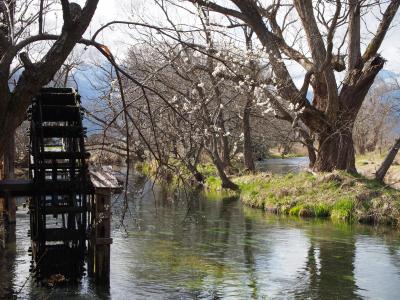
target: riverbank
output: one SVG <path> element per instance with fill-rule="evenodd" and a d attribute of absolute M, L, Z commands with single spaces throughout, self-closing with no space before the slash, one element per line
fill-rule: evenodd
<path fill-rule="evenodd" d="M 214 166 L 210 164 L 202 164 L 197 168 L 205 177 L 204 189 L 215 196 L 222 195 L 238 195 L 244 205 L 276 214 L 304 217 L 328 218 L 334 221 L 357 222 L 371 224 L 385 224 L 400 227 L 400 191 L 388 185 L 382 184 L 364 175 L 354 176 L 345 172 L 337 171 L 330 173 L 312 173 L 307 171 L 285 174 L 272 174 L 268 172 L 259 172 L 255 174 L 238 174 L 230 178 L 241 188 L 238 192 L 229 191 L 221 189 L 221 181 Z M 147 174 L 152 173 L 147 170 Z"/>
<path fill-rule="evenodd" d="M 316 217 L 329 218 L 333 220 L 400 226 L 400 191 L 383 185 L 373 180 L 360 176 L 353 176 L 344 172 L 338 172 L 319 174 L 315 174 L 308 172 L 302 172 L 297 174 L 277 175 L 262 173 L 255 175 L 248 175 L 237 177 L 233 181 L 240 186 L 240 198 L 245 205 L 274 213 L 304 217 Z"/>
<path fill-rule="evenodd" d="M 376 152 L 368 153 L 364 155 L 356 155 L 356 166 L 359 173 L 369 178 L 373 178 L 376 172 L 385 158 L 387 152 L 381 153 L 377 151 Z M 395 188 L 400 190 L 400 156 L 397 156 L 392 165 L 388 171 L 385 177 L 385 182 Z"/>

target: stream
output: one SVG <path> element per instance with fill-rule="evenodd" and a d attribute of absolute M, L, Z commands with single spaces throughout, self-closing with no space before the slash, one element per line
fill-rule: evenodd
<path fill-rule="evenodd" d="M 16 243 L 8 245 L 7 251 L 0 252 L 0 299 L 95 299 L 365 299 L 398 299 L 400 292 L 400 232 L 387 227 L 376 227 L 332 222 L 327 220 L 303 219 L 271 215 L 255 209 L 244 207 L 237 198 L 184 190 L 172 192 L 161 186 L 154 185 L 142 175 L 132 178 L 131 193 L 129 197 L 130 207 L 121 227 L 120 198 L 114 199 L 114 204 L 110 288 L 97 287 L 84 275 L 80 284 L 52 289 L 41 287 L 29 278 L 30 258 L 27 251 L 30 241 L 27 232 L 29 225 L 29 216 L 26 210 L 20 209 L 17 214 Z"/>

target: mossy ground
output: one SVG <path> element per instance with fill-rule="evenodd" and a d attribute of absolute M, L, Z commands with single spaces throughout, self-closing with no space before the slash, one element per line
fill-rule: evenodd
<path fill-rule="evenodd" d="M 354 221 L 369 223 L 379 223 L 400 225 L 400 191 L 386 187 L 373 180 L 358 176 L 353 176 L 344 172 L 324 173 L 316 175 L 307 172 L 297 174 L 273 175 L 263 173 L 238 177 L 234 181 L 239 185 L 241 190 L 240 195 L 243 203 L 249 206 L 276 213 L 304 217 L 320 217 L 329 218 L 333 220 Z"/>

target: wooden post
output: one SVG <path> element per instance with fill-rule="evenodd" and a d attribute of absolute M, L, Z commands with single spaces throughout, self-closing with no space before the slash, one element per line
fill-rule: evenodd
<path fill-rule="evenodd" d="M 6 237 L 4 224 L 5 216 L 5 199 L 0 197 L 0 248 L 5 248 L 5 237 Z M 4 172 L 4 164 L 3 159 L 2 161 L 0 157 L 0 180 L 3 180 Z"/>
<path fill-rule="evenodd" d="M 111 198 L 112 191 L 108 188 L 96 188 L 94 199 L 92 200 L 91 215 L 92 230 L 89 245 L 89 260 L 88 264 L 89 274 L 95 278 L 96 283 L 104 285 L 109 285 L 110 267 L 110 245 L 112 244 L 111 231 L 111 214 L 110 210 Z"/>
<path fill-rule="evenodd" d="M 4 218 L 3 214 L 4 210 L 3 204 L 4 204 L 3 198 L 0 198 L 0 249 L 3 248 L 5 248 L 5 233 L 4 222 Z"/>

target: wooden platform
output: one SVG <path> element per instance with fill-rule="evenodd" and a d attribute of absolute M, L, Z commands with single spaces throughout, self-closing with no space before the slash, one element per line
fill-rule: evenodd
<path fill-rule="evenodd" d="M 0 181 L 0 197 L 11 196 L 11 197 L 30 196 L 34 193 L 34 186 L 32 181 L 30 180 L 15 180 L 12 179 L 8 180 L 4 180 Z"/>
<path fill-rule="evenodd" d="M 11 197 L 25 197 L 32 196 L 38 194 L 49 194 L 56 193 L 60 195 L 65 194 L 74 193 L 78 193 L 87 192 L 87 191 L 91 192 L 91 186 L 84 186 L 82 182 L 64 181 L 60 180 L 60 181 L 53 182 L 49 181 L 42 184 L 39 188 L 34 186 L 33 180 L 2 180 L 0 183 L 0 197 L 10 196 Z"/>

